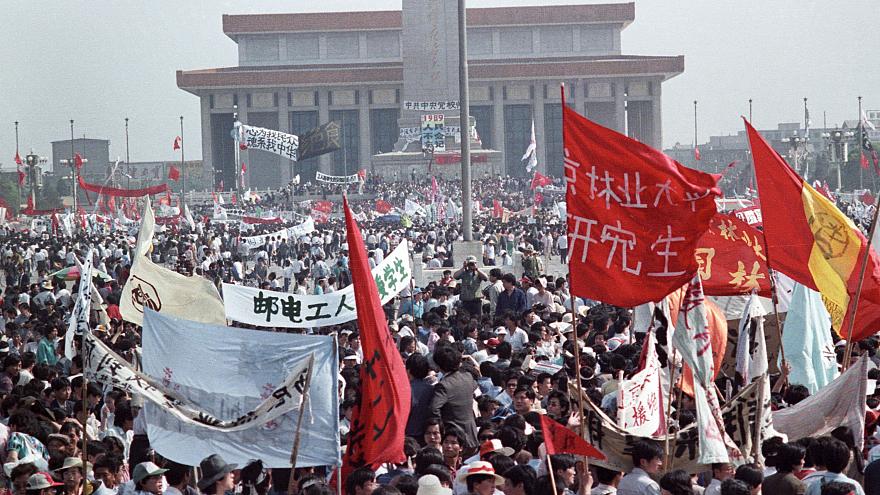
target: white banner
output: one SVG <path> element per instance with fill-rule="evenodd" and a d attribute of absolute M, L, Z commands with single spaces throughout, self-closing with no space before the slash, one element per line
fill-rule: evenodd
<path fill-rule="evenodd" d="M 620 386 L 620 394 L 622 398 L 618 400 L 618 418 L 623 429 L 632 435 L 644 437 L 650 437 L 665 434 L 664 416 L 660 375 L 660 366 L 655 348 L 655 337 L 654 332 L 649 332 L 647 338 L 648 353 L 644 369 L 637 373 L 629 380 L 625 380 Z"/>
<path fill-rule="evenodd" d="M 418 141 L 421 139 L 421 127 L 405 127 L 399 129 L 399 137 L 404 139 L 408 143 Z M 446 137 L 454 137 L 460 134 L 460 126 L 446 125 L 444 123 L 443 132 Z M 472 137 L 476 138 L 476 127 L 472 125 L 471 130 Z"/>
<path fill-rule="evenodd" d="M 416 202 L 406 198 L 405 201 L 405 213 L 411 217 L 418 215 L 427 216 L 425 208 Z"/>
<path fill-rule="evenodd" d="M 193 322 L 149 311 L 145 317 L 143 332 L 143 373 L 181 396 L 187 397 L 207 414 L 217 418 L 236 418 L 254 410 L 280 388 L 279 381 L 297 370 L 310 356 L 314 357 L 307 405 L 303 411 L 303 423 L 297 467 L 339 464 L 338 354 L 334 338 L 327 336 L 312 336 L 249 330 Z M 147 401 L 144 411 L 150 443 L 162 456 L 187 465 L 196 465 L 207 455 L 218 453 L 228 462 L 243 465 L 250 459 L 261 459 L 268 468 L 288 468 L 300 410 L 291 411 L 264 424 L 244 431 L 215 431 L 182 421 L 162 408 Z"/>
<path fill-rule="evenodd" d="M 224 306 L 226 318 L 251 325 L 265 327 L 304 328 L 334 325 L 357 319 L 353 284 L 338 291 L 322 295 L 299 295 L 276 291 L 263 290 L 223 283 Z M 412 274 L 407 243 L 404 241 L 372 270 L 382 303 L 387 303 L 402 290 L 410 285 Z"/>
<path fill-rule="evenodd" d="M 314 219 L 309 216 L 305 221 L 297 225 L 271 233 L 245 237 L 241 237 L 241 242 L 245 244 L 249 249 L 255 249 L 265 245 L 266 241 L 271 238 L 282 239 L 298 238 L 315 230 Z"/>
<path fill-rule="evenodd" d="M 125 320 L 143 326 L 144 308 L 196 321 L 226 325 L 223 315 L 223 305 L 216 288 L 210 280 L 199 276 L 189 277 L 155 264 L 148 257 L 151 249 L 155 221 L 149 198 L 147 197 L 132 264 L 130 275 L 123 289 L 119 306 L 120 312 Z"/>
<path fill-rule="evenodd" d="M 432 152 L 443 152 L 446 150 L 444 129 L 445 118 L 443 114 L 430 114 L 421 116 L 421 146 L 423 150 L 428 150 Z"/>
<path fill-rule="evenodd" d="M 403 101 L 404 109 L 407 110 L 428 111 L 445 110 L 460 110 L 460 105 L 459 101 L 433 101 L 429 102 L 409 101 Z"/>
<path fill-rule="evenodd" d="M 349 184 L 358 183 L 360 180 L 360 176 L 356 174 L 345 176 L 339 176 L 327 175 L 320 172 L 316 172 L 316 181 L 317 181 L 335 184 Z"/>
<path fill-rule="evenodd" d="M 84 371 L 86 378 L 139 395 L 184 423 L 214 430 L 228 432 L 245 430 L 263 425 L 295 409 L 299 409 L 308 378 L 313 366 L 314 357 L 310 355 L 308 359 L 300 362 L 287 376 L 259 405 L 252 410 L 228 420 L 220 419 L 202 410 L 180 394 L 152 378 L 139 372 L 90 333 L 86 333 L 84 367 Z"/>
<path fill-rule="evenodd" d="M 295 161 L 297 160 L 297 151 L 299 143 L 298 136 L 274 130 L 240 124 L 240 129 L 238 133 L 240 140 L 246 146 L 248 150 L 258 150 L 267 151 Z"/>
<path fill-rule="evenodd" d="M 78 296 L 71 314 L 67 331 L 65 337 L 65 345 L 64 350 L 66 359 L 72 359 L 76 355 L 76 351 L 73 346 L 73 342 L 75 334 L 83 335 L 90 333 L 89 319 L 91 307 L 92 291 L 92 263 L 94 252 L 91 248 L 88 252 L 84 263 L 80 264 L 78 262 L 80 274 Z"/>
<path fill-rule="evenodd" d="M 861 450 L 864 437 L 864 422 L 866 411 L 868 357 L 861 357 L 836 379 L 813 395 L 793 406 L 772 412 L 773 424 L 776 430 L 787 435 L 790 442 L 807 436 L 816 437 L 828 434 L 838 426 L 850 426 L 859 451 Z"/>
<path fill-rule="evenodd" d="M 700 278 L 697 274 L 690 282 L 683 298 L 672 338 L 672 344 L 680 352 L 682 357 L 695 373 L 696 377 L 706 390 L 711 387 L 714 375 L 714 365 L 710 334 L 706 312 L 705 299 Z"/>

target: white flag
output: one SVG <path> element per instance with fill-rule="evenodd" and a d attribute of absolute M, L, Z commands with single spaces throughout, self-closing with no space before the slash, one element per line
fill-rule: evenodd
<path fill-rule="evenodd" d="M 67 331 L 65 335 L 65 346 L 64 351 L 66 359 L 72 359 L 76 354 L 73 344 L 74 336 L 76 334 L 84 335 L 90 332 L 89 319 L 92 296 L 92 268 L 93 250 L 89 249 L 85 262 L 80 265 L 78 261 L 80 275 L 78 296 L 71 314 Z"/>
<path fill-rule="evenodd" d="M 154 216 L 149 199 L 147 197 L 132 264 L 130 275 L 123 289 L 119 306 L 120 312 L 125 320 L 142 326 L 144 307 L 193 321 L 222 325 L 226 324 L 222 301 L 216 288 L 210 280 L 198 276 L 189 277 L 157 265 L 149 259 L 148 254 L 152 246 L 152 239 L 155 226 Z"/>
<path fill-rule="evenodd" d="M 531 124 L 531 128 L 530 141 L 528 146 L 524 154 L 521 159 L 522 162 L 528 160 L 526 166 L 527 172 L 532 172 L 537 165 L 536 146 L 536 138 L 534 120 L 532 120 Z"/>
<path fill-rule="evenodd" d="M 703 292 L 700 276 L 696 274 L 688 286 L 682 301 L 672 339 L 672 345 L 680 352 L 683 359 L 690 367 L 705 389 L 712 387 L 714 376 L 714 364 L 712 352 L 710 331 L 708 326 L 707 311 L 705 305 L 705 296 Z"/>
<path fill-rule="evenodd" d="M 648 350 L 644 368 L 633 376 L 630 380 L 625 380 L 620 384 L 621 396 L 618 401 L 618 420 L 624 430 L 633 435 L 643 437 L 649 437 L 662 435 L 666 433 L 665 414 L 663 410 L 662 393 L 660 374 L 660 366 L 655 347 L 655 336 L 653 331 L 649 331 L 645 344 Z"/>

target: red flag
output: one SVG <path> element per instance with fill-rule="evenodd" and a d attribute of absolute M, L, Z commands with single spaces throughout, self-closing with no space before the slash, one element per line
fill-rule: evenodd
<path fill-rule="evenodd" d="M 168 178 L 174 181 L 178 181 L 180 176 L 180 172 L 178 168 L 172 165 L 169 170 Z"/>
<path fill-rule="evenodd" d="M 359 169 L 357 173 L 358 177 L 362 180 L 364 180 L 366 179 L 367 171 L 366 169 Z"/>
<path fill-rule="evenodd" d="M 364 362 L 360 369 L 361 401 L 354 409 L 349 440 L 343 463 L 343 482 L 347 471 L 360 466 L 374 466 L 387 462 L 399 463 L 406 459 L 403 448 L 406 422 L 400 419 L 408 417 L 410 410 L 411 392 L 404 364 L 389 331 L 378 288 L 379 276 L 374 279 L 369 267 L 363 238 L 349 207 L 347 198 L 343 196 L 343 206 L 346 223 L 346 235 L 349 243 L 352 284 L 362 289 L 355 292 L 355 298 Z"/>
<path fill-rule="evenodd" d="M 23 162 L 20 156 L 18 151 L 17 150 L 14 159 L 15 163 L 20 166 L 21 164 L 22 166 Z"/>
<path fill-rule="evenodd" d="M 181 136 L 176 136 L 173 142 L 173 150 L 177 150 L 181 149 L 181 146 L 182 140 Z"/>
<path fill-rule="evenodd" d="M 115 197 L 114 196 L 110 196 L 108 201 L 106 201 L 107 207 L 110 213 L 115 213 L 116 211 Z"/>
<path fill-rule="evenodd" d="M 860 164 L 863 169 L 868 169 L 869 167 L 869 163 L 867 158 L 863 151 L 860 154 Z"/>
<path fill-rule="evenodd" d="M 534 202 L 535 206 L 539 206 L 543 203 L 544 197 L 542 193 L 538 192 L 536 192 L 534 196 Z"/>
<path fill-rule="evenodd" d="M 222 192 L 224 191 L 224 183 L 222 179 L 221 179 L 219 183 L 219 191 Z"/>
<path fill-rule="evenodd" d="M 859 199 L 860 199 L 863 204 L 868 205 L 874 205 L 876 200 L 870 192 L 871 191 L 867 191 L 861 195 Z"/>
<path fill-rule="evenodd" d="M 376 201 L 376 210 L 377 212 L 385 214 L 391 211 L 392 205 L 388 202 L 384 200 L 380 199 Z"/>
<path fill-rule="evenodd" d="M 83 163 L 83 159 L 79 153 L 75 153 L 74 160 L 74 164 L 77 171 L 81 170 Z"/>
<path fill-rule="evenodd" d="M 214 203 L 218 203 L 218 199 L 216 194 L 217 193 L 213 191 L 211 192 L 212 198 Z"/>
<path fill-rule="evenodd" d="M 580 275 L 572 279 L 572 292 L 576 295 L 624 307 L 629 307 L 660 299 L 687 283 L 698 270 L 693 253 L 716 211 L 715 200 L 720 194 L 717 182 L 719 176 L 688 169 L 660 152 L 628 137 L 594 123 L 563 104 L 564 160 L 567 187 L 566 196 L 571 271 Z M 604 284 L 595 284 L 595 280 L 604 280 Z"/>
<path fill-rule="evenodd" d="M 436 198 L 438 193 L 438 184 L 435 176 L 432 176 L 432 186 L 431 184 L 432 192 L 432 200 Z"/>
<path fill-rule="evenodd" d="M 539 173 L 540 172 L 535 172 L 533 179 L 531 183 L 531 189 L 533 190 L 539 187 L 543 187 L 552 184 L 552 179 Z"/>
<path fill-rule="evenodd" d="M 695 146 L 694 150 L 694 154 L 695 160 L 700 161 L 701 159 L 701 153 L 698 147 Z"/>
<path fill-rule="evenodd" d="M 332 213 L 333 205 L 332 201 L 326 200 L 322 200 L 320 201 L 315 201 L 313 208 L 315 210 L 317 210 L 327 214 Z"/>
<path fill-rule="evenodd" d="M 501 201 L 497 200 L 498 199 L 493 199 L 493 208 L 492 217 L 497 218 L 501 218 L 503 215 L 503 210 Z"/>
<path fill-rule="evenodd" d="M 237 203 L 236 193 L 232 193 L 230 200 L 233 205 L 236 205 Z"/>
<path fill-rule="evenodd" d="M 736 216 L 716 212 L 707 231 L 700 239 L 695 254 L 700 268 L 698 272 L 701 277 L 705 295 L 720 296 L 746 295 L 757 289 L 759 295 L 770 297 L 770 279 L 767 267 L 763 233 Z"/>
<path fill-rule="evenodd" d="M 21 170 L 20 169 L 17 171 L 18 175 L 18 182 L 19 186 L 20 186 L 24 185 L 25 181 L 26 174 Z"/>
<path fill-rule="evenodd" d="M 605 460 L 606 456 L 592 445 L 583 439 L 574 432 L 545 415 L 541 415 L 540 419 L 547 454 L 552 455 L 568 453 L 568 454 L 581 455 L 601 460 Z"/>

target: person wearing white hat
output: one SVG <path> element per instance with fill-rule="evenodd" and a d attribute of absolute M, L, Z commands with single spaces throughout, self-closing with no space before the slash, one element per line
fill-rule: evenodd
<path fill-rule="evenodd" d="M 419 478 L 418 485 L 417 495 L 452 495 L 452 489 L 442 486 L 438 477 L 432 474 L 428 474 Z"/>
<path fill-rule="evenodd" d="M 467 493 L 474 495 L 494 495 L 496 487 L 504 484 L 504 478 L 496 474 L 494 468 L 491 463 L 483 461 L 477 461 L 468 465 L 466 469 L 462 470 L 456 478 L 456 481 L 463 482 L 467 485 Z"/>

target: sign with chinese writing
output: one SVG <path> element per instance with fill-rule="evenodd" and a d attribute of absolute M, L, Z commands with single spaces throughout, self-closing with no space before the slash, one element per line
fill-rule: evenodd
<path fill-rule="evenodd" d="M 715 176 L 684 167 L 662 153 L 628 137 L 589 121 L 563 104 L 564 148 L 564 167 L 567 205 L 568 257 L 571 273 L 578 275 L 572 278 L 572 291 L 575 295 L 624 307 L 628 307 L 659 300 L 686 283 L 697 272 L 697 262 L 693 255 L 697 243 L 716 211 L 715 199 L 720 193 Z"/>
<path fill-rule="evenodd" d="M 403 101 L 404 110 L 427 111 L 431 112 L 439 110 L 459 110 L 460 106 L 459 101 L 435 101 L 429 102 L 407 101 Z"/>
<path fill-rule="evenodd" d="M 296 390 L 302 365 L 314 356 L 307 406 L 302 410 L 303 422 L 297 466 L 336 465 L 339 459 L 339 443 L 338 354 L 334 337 L 259 331 L 193 322 L 148 311 L 143 329 L 143 374 L 196 404 L 201 410 L 215 418 L 238 418 L 254 410 L 267 399 L 278 395 L 295 405 L 294 409 L 264 424 L 241 431 L 217 431 L 182 421 L 148 401 L 144 411 L 150 445 L 164 456 L 187 465 L 195 465 L 208 454 L 219 454 L 228 462 L 242 464 L 253 458 L 261 459 L 266 467 L 290 467 L 291 444 L 296 435 L 299 415 L 299 395 Z M 276 392 L 291 373 L 297 377 L 288 397 Z"/>
<path fill-rule="evenodd" d="M 662 391 L 660 376 L 660 365 L 655 348 L 656 339 L 653 332 L 648 332 L 646 345 L 648 350 L 644 368 L 629 379 L 623 381 L 620 385 L 620 393 L 621 397 L 618 401 L 618 419 L 623 429 L 633 435 L 647 437 L 663 434 L 666 430 L 665 423 L 665 411 L 663 410 Z"/>
<path fill-rule="evenodd" d="M 445 118 L 443 114 L 430 114 L 421 116 L 421 134 L 420 136 L 422 149 L 435 152 L 443 152 L 446 150 L 444 129 L 444 124 Z"/>
<path fill-rule="evenodd" d="M 324 174 L 320 172 L 316 172 L 316 181 L 324 182 L 334 184 L 352 184 L 360 182 L 360 176 L 356 174 L 345 176 L 336 176 Z"/>
<path fill-rule="evenodd" d="M 288 159 L 295 161 L 297 160 L 297 151 L 299 144 L 299 138 L 295 135 L 289 134 L 274 130 L 240 124 L 238 135 L 241 143 L 246 149 L 267 151 L 281 156 Z"/>
<path fill-rule="evenodd" d="M 173 389 L 170 380 L 164 384 L 136 370 L 128 363 L 90 333 L 86 333 L 85 341 L 84 373 L 87 378 L 140 396 L 174 417 L 183 422 L 216 431 L 241 431 L 263 425 L 299 407 L 314 360 L 313 355 L 301 360 L 280 384 L 272 390 L 262 402 L 255 408 L 228 420 L 218 418 L 200 409 L 188 399 Z"/>
<path fill-rule="evenodd" d="M 296 239 L 315 230 L 315 223 L 313 218 L 309 217 L 303 222 L 297 225 L 271 233 L 253 236 L 242 237 L 241 242 L 245 244 L 250 249 L 258 248 L 266 244 L 266 241 L 270 239 Z"/>
<path fill-rule="evenodd" d="M 761 208 L 758 204 L 757 206 L 752 206 L 736 210 L 733 213 L 737 218 L 751 226 L 755 227 L 759 227 L 763 225 L 763 221 Z"/>
<path fill-rule="evenodd" d="M 750 294 L 754 289 L 760 296 L 771 297 L 770 280 L 766 262 L 763 233 L 752 227 L 744 221 L 734 216 L 721 213 L 717 213 L 710 223 L 709 228 L 700 239 L 696 249 L 695 254 L 699 267 L 698 272 L 701 277 L 705 294 L 713 296 L 728 296 Z"/>
<path fill-rule="evenodd" d="M 357 318 L 354 294 L 354 286 L 350 285 L 338 291 L 322 295 L 300 295 L 259 289 L 223 283 L 224 308 L 226 317 L 232 320 L 260 327 L 304 328 L 334 325 L 351 321 Z M 404 241 L 371 271 L 379 291 L 382 304 L 386 303 L 409 285 L 412 276 L 407 243 Z"/>
<path fill-rule="evenodd" d="M 76 354 L 74 347 L 74 335 L 81 335 L 90 333 L 89 318 L 91 309 L 92 293 L 92 263 L 94 251 L 90 249 L 83 263 L 79 264 L 78 260 L 80 274 L 78 297 L 75 302 L 65 337 L 65 342 L 64 351 L 66 359 L 72 359 Z"/>
<path fill-rule="evenodd" d="M 341 149 L 340 139 L 341 135 L 341 129 L 338 123 L 332 121 L 307 132 L 299 137 L 299 146 L 297 159 L 301 161 Z"/>
<path fill-rule="evenodd" d="M 404 127 L 399 129 L 399 136 L 408 143 L 420 140 L 421 136 L 421 127 Z M 460 134 L 460 126 L 452 126 L 444 124 L 444 135 L 447 137 L 454 137 Z M 477 134 L 476 127 L 472 125 L 471 130 L 472 138 L 476 140 Z"/>

